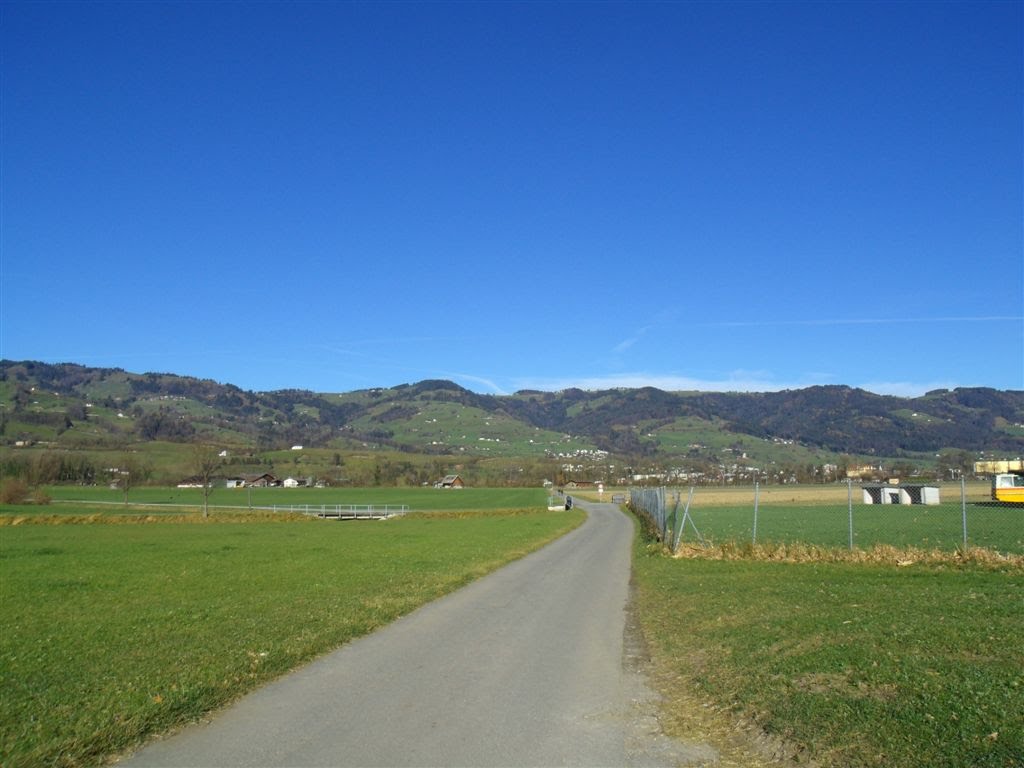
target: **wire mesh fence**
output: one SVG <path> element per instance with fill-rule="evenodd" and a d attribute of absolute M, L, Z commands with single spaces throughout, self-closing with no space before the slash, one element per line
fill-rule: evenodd
<path fill-rule="evenodd" d="M 993 501 L 988 483 L 902 484 L 863 484 L 852 482 L 823 486 L 765 486 L 674 488 L 631 489 L 630 508 L 645 517 L 664 543 L 676 551 L 683 541 L 703 545 L 731 542 L 803 544 L 834 548 L 869 549 L 877 545 L 946 550 L 979 547 L 1003 554 L 1024 555 L 1024 504 L 1009 504 Z"/>

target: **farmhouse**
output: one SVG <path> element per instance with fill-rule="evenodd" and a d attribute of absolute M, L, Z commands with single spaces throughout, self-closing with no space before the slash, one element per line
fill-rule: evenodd
<path fill-rule="evenodd" d="M 247 486 L 258 487 L 275 487 L 280 485 L 280 481 L 275 477 L 267 472 L 260 474 L 249 474 L 241 476 Z"/>
<path fill-rule="evenodd" d="M 938 486 L 919 484 L 866 484 L 862 486 L 863 504 L 912 504 L 935 505 L 940 504 L 940 494 Z"/>
<path fill-rule="evenodd" d="M 446 476 L 441 480 L 434 484 L 434 488 L 453 489 L 461 489 L 465 487 L 465 484 L 462 478 L 456 474 L 451 474 Z"/>
<path fill-rule="evenodd" d="M 268 473 L 261 474 L 249 474 L 228 478 L 226 484 L 228 488 L 265 487 L 275 487 L 281 484 L 274 476 Z"/>

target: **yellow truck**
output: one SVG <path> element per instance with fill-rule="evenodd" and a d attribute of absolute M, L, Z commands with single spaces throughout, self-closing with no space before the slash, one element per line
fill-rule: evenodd
<path fill-rule="evenodd" d="M 992 479 L 992 499 L 999 502 L 1024 504 L 1024 475 L 1012 473 L 995 474 Z"/>

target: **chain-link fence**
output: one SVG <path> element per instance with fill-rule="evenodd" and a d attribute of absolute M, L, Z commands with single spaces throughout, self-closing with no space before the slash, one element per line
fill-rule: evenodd
<path fill-rule="evenodd" d="M 825 486 L 767 486 L 631 489 L 630 508 L 645 517 L 664 543 L 675 551 L 682 542 L 708 543 L 803 544 L 834 548 L 869 549 L 877 545 L 946 550 L 980 547 L 1004 554 L 1024 555 L 1024 505 L 994 502 L 988 483 L 965 482 L 934 484 L 865 484 L 850 482 Z"/>

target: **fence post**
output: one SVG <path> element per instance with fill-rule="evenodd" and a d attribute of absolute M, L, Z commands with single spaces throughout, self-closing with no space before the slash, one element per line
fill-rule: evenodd
<path fill-rule="evenodd" d="M 967 512 L 966 495 L 965 478 L 961 475 L 961 495 L 962 517 L 963 545 L 964 552 L 966 552 L 968 544 L 968 533 Z"/>
<path fill-rule="evenodd" d="M 669 523 L 669 503 L 665 500 L 666 490 L 665 484 L 657 489 L 657 506 L 658 510 L 662 516 L 662 541 L 665 542 L 667 535 L 667 530 Z"/>
<path fill-rule="evenodd" d="M 673 544 L 675 537 L 675 533 L 677 522 L 678 511 L 681 499 L 678 490 L 674 495 L 674 504 L 671 516 L 671 522 L 668 522 L 668 515 L 666 514 L 666 534 L 665 543 L 675 552 Z"/>
<path fill-rule="evenodd" d="M 690 501 L 693 497 L 693 487 L 691 484 L 690 489 L 690 494 L 686 501 L 686 509 L 683 510 L 683 520 L 676 526 L 677 522 L 676 515 L 673 515 L 672 526 L 673 537 L 672 540 L 672 555 L 679 551 L 679 540 L 683 538 L 683 528 L 686 524 L 686 516 L 690 510 Z M 676 498 L 676 509 L 679 510 L 679 500 L 682 500 L 682 492 Z"/>
<path fill-rule="evenodd" d="M 849 548 L 852 552 L 854 548 L 853 515 L 852 492 L 852 478 L 847 478 L 848 490 L 848 534 Z"/>
<path fill-rule="evenodd" d="M 677 552 L 686 523 L 689 516 L 689 511 L 692 501 L 694 493 L 694 487 L 690 485 L 688 497 L 682 519 L 676 531 L 672 549 L 673 555 Z M 696 528 L 691 518 L 690 522 L 693 526 L 698 538 L 703 546 L 703 540 Z"/>
<path fill-rule="evenodd" d="M 752 543 L 756 546 L 757 538 L 758 510 L 759 494 L 759 485 L 757 481 L 755 481 L 754 492 L 754 508 L 753 531 L 753 536 Z"/>

